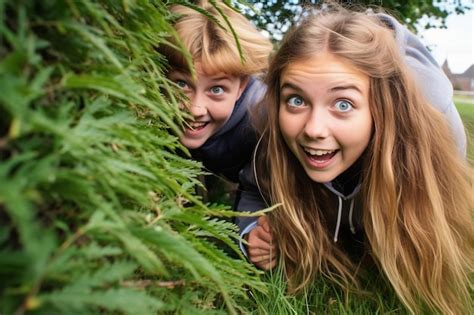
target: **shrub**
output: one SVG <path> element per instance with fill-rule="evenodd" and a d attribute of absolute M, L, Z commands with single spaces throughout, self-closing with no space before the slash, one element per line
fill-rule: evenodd
<path fill-rule="evenodd" d="M 186 158 L 186 152 L 175 136 L 182 122 L 173 88 L 163 75 L 165 62 L 154 50 L 172 32 L 169 9 L 160 1 L 132 0 L 73 1 L 55 0 L 34 1 L 2 0 L 0 7 L 0 314 L 82 314 L 113 313 L 124 314 L 226 312 L 246 312 L 248 301 L 246 288 L 261 291 L 265 289 L 256 270 L 243 260 L 231 258 L 217 244 L 216 240 L 238 253 L 234 242 L 237 237 L 235 226 L 217 218 L 229 214 L 225 207 L 204 205 L 194 192 L 201 165 Z"/>

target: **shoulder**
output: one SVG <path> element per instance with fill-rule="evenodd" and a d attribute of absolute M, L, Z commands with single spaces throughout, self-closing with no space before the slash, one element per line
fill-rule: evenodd
<path fill-rule="evenodd" d="M 248 81 L 247 85 L 238 101 L 242 106 L 247 108 L 252 107 L 262 100 L 266 91 L 266 85 L 258 78 L 254 76 L 251 76 Z"/>
<path fill-rule="evenodd" d="M 424 95 L 429 103 L 431 104 L 441 112 L 447 111 L 452 106 L 453 88 L 451 83 L 429 51 L 417 36 L 410 31 L 393 17 L 385 14 L 377 14 L 378 19 L 393 30 L 397 44 L 406 64 L 410 69 L 417 82 L 420 86 Z"/>

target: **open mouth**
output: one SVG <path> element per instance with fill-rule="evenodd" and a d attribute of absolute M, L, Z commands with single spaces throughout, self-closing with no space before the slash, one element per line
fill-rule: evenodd
<path fill-rule="evenodd" d="M 197 131 L 204 129 L 208 124 L 208 122 L 188 122 L 186 128 L 187 130 L 196 132 Z"/>
<path fill-rule="evenodd" d="M 318 150 L 307 148 L 303 148 L 304 151 L 307 156 L 311 161 L 319 164 L 323 164 L 327 162 L 333 158 L 337 153 L 340 150 L 322 150 L 318 149 Z"/>

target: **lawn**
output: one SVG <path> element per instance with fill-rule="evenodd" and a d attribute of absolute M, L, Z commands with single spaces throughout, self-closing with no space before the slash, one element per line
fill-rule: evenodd
<path fill-rule="evenodd" d="M 458 110 L 464 123 L 466 129 L 468 146 L 468 158 L 470 162 L 474 165 L 474 97 L 462 96 L 464 97 L 455 97 L 455 103 Z"/>

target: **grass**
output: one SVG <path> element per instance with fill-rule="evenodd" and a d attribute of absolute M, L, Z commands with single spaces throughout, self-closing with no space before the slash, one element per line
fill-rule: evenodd
<path fill-rule="evenodd" d="M 367 274 L 361 282 L 361 291 L 345 293 L 342 289 L 327 280 L 320 278 L 310 287 L 304 292 L 297 295 L 288 295 L 286 292 L 286 282 L 280 270 L 276 269 L 265 274 L 265 280 L 268 285 L 268 294 L 252 294 L 257 307 L 252 314 L 335 314 L 357 314 L 361 315 L 370 314 L 407 314 L 407 312 L 398 299 L 390 287 L 388 287 L 377 272 L 374 274 Z"/>
<path fill-rule="evenodd" d="M 474 97 L 469 97 L 465 96 L 461 97 L 460 96 L 455 98 L 455 103 L 463 121 L 466 131 L 468 146 L 467 153 L 468 159 L 471 163 L 471 165 L 474 165 Z"/>
<path fill-rule="evenodd" d="M 456 95 L 455 93 L 454 97 L 454 101 L 456 105 L 474 105 L 474 95 Z"/>

